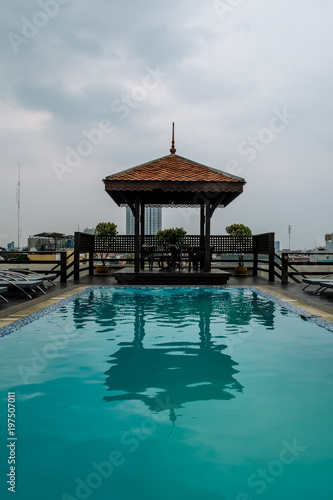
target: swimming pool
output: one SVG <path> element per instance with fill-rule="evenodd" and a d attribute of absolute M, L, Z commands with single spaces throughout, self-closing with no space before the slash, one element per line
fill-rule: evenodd
<path fill-rule="evenodd" d="M 63 499 L 127 500 L 134 498 L 149 500 L 199 500 L 206 499 L 251 500 L 258 497 L 269 500 L 319 500 L 333 498 L 333 486 L 330 480 L 333 464 L 332 403 L 333 385 L 333 333 L 292 312 L 288 306 L 250 288 L 93 288 L 71 300 L 65 301 L 32 322 L 0 338 L 1 358 L 0 380 L 1 388 L 1 498 L 12 498 L 9 488 L 10 458 L 15 458 L 15 499 Z M 8 392 L 15 410 L 15 436 L 8 436 L 7 410 Z"/>

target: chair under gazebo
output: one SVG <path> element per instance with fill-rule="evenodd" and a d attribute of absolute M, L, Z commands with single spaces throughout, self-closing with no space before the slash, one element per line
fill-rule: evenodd
<path fill-rule="evenodd" d="M 210 244 L 211 228 L 211 218 L 217 207 L 225 207 L 243 192 L 244 179 L 222 171 L 209 167 L 176 154 L 173 127 L 172 144 L 169 155 L 148 162 L 106 177 L 103 181 L 106 191 L 118 206 L 129 206 L 135 219 L 135 238 L 134 269 L 126 268 L 114 274 L 118 282 L 146 283 L 159 284 L 169 282 L 181 284 L 195 283 L 218 284 L 225 284 L 231 274 L 217 269 L 212 269 L 211 262 L 212 249 Z M 201 269 L 197 271 L 174 271 L 167 273 L 162 273 L 158 270 L 141 268 L 145 235 L 145 219 L 144 214 L 146 206 L 155 207 L 200 207 L 200 243 L 203 253 Z"/>

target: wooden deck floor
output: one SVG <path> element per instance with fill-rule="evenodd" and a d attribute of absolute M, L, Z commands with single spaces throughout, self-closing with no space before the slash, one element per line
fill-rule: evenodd
<path fill-rule="evenodd" d="M 227 272 L 217 269 L 209 272 L 199 271 L 190 271 L 186 270 L 178 271 L 161 271 L 157 269 L 150 270 L 146 269 L 136 273 L 132 268 L 127 268 L 114 272 L 114 276 L 118 284 L 129 285 L 222 285 L 226 284 L 231 274 Z"/>

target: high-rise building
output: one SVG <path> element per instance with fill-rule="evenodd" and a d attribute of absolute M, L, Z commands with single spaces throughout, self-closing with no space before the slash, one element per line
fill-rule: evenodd
<path fill-rule="evenodd" d="M 162 229 L 162 207 L 145 207 L 145 235 L 155 235 L 158 231 Z M 135 224 L 134 217 L 130 208 L 126 206 L 126 235 L 135 235 Z"/>
<path fill-rule="evenodd" d="M 325 245 L 326 249 L 333 250 L 333 233 L 329 234 L 325 234 Z"/>
<path fill-rule="evenodd" d="M 135 234 L 134 217 L 130 208 L 131 207 L 126 207 L 126 234 L 129 235 L 133 235 Z"/>

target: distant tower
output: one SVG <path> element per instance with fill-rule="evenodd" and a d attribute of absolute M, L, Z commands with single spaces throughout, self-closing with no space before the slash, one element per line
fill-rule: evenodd
<path fill-rule="evenodd" d="M 289 243 L 289 250 L 291 250 L 291 225 L 288 226 Z"/>
<path fill-rule="evenodd" d="M 129 235 L 134 235 L 135 233 L 135 224 L 134 226 L 135 221 L 134 217 L 130 208 L 131 207 L 126 207 L 126 234 Z"/>
<path fill-rule="evenodd" d="M 162 229 L 162 207 L 145 207 L 145 235 L 155 235 L 158 231 Z M 135 235 L 135 222 L 134 217 L 130 208 L 126 206 L 126 235 Z"/>
<path fill-rule="evenodd" d="M 17 226 L 18 236 L 18 245 L 17 247 L 19 251 L 20 249 L 20 232 L 21 234 L 20 225 L 20 188 L 21 184 L 20 179 L 20 166 L 19 164 L 18 170 L 18 174 L 17 193 L 17 216 L 18 224 L 17 222 L 18 228 Z"/>

